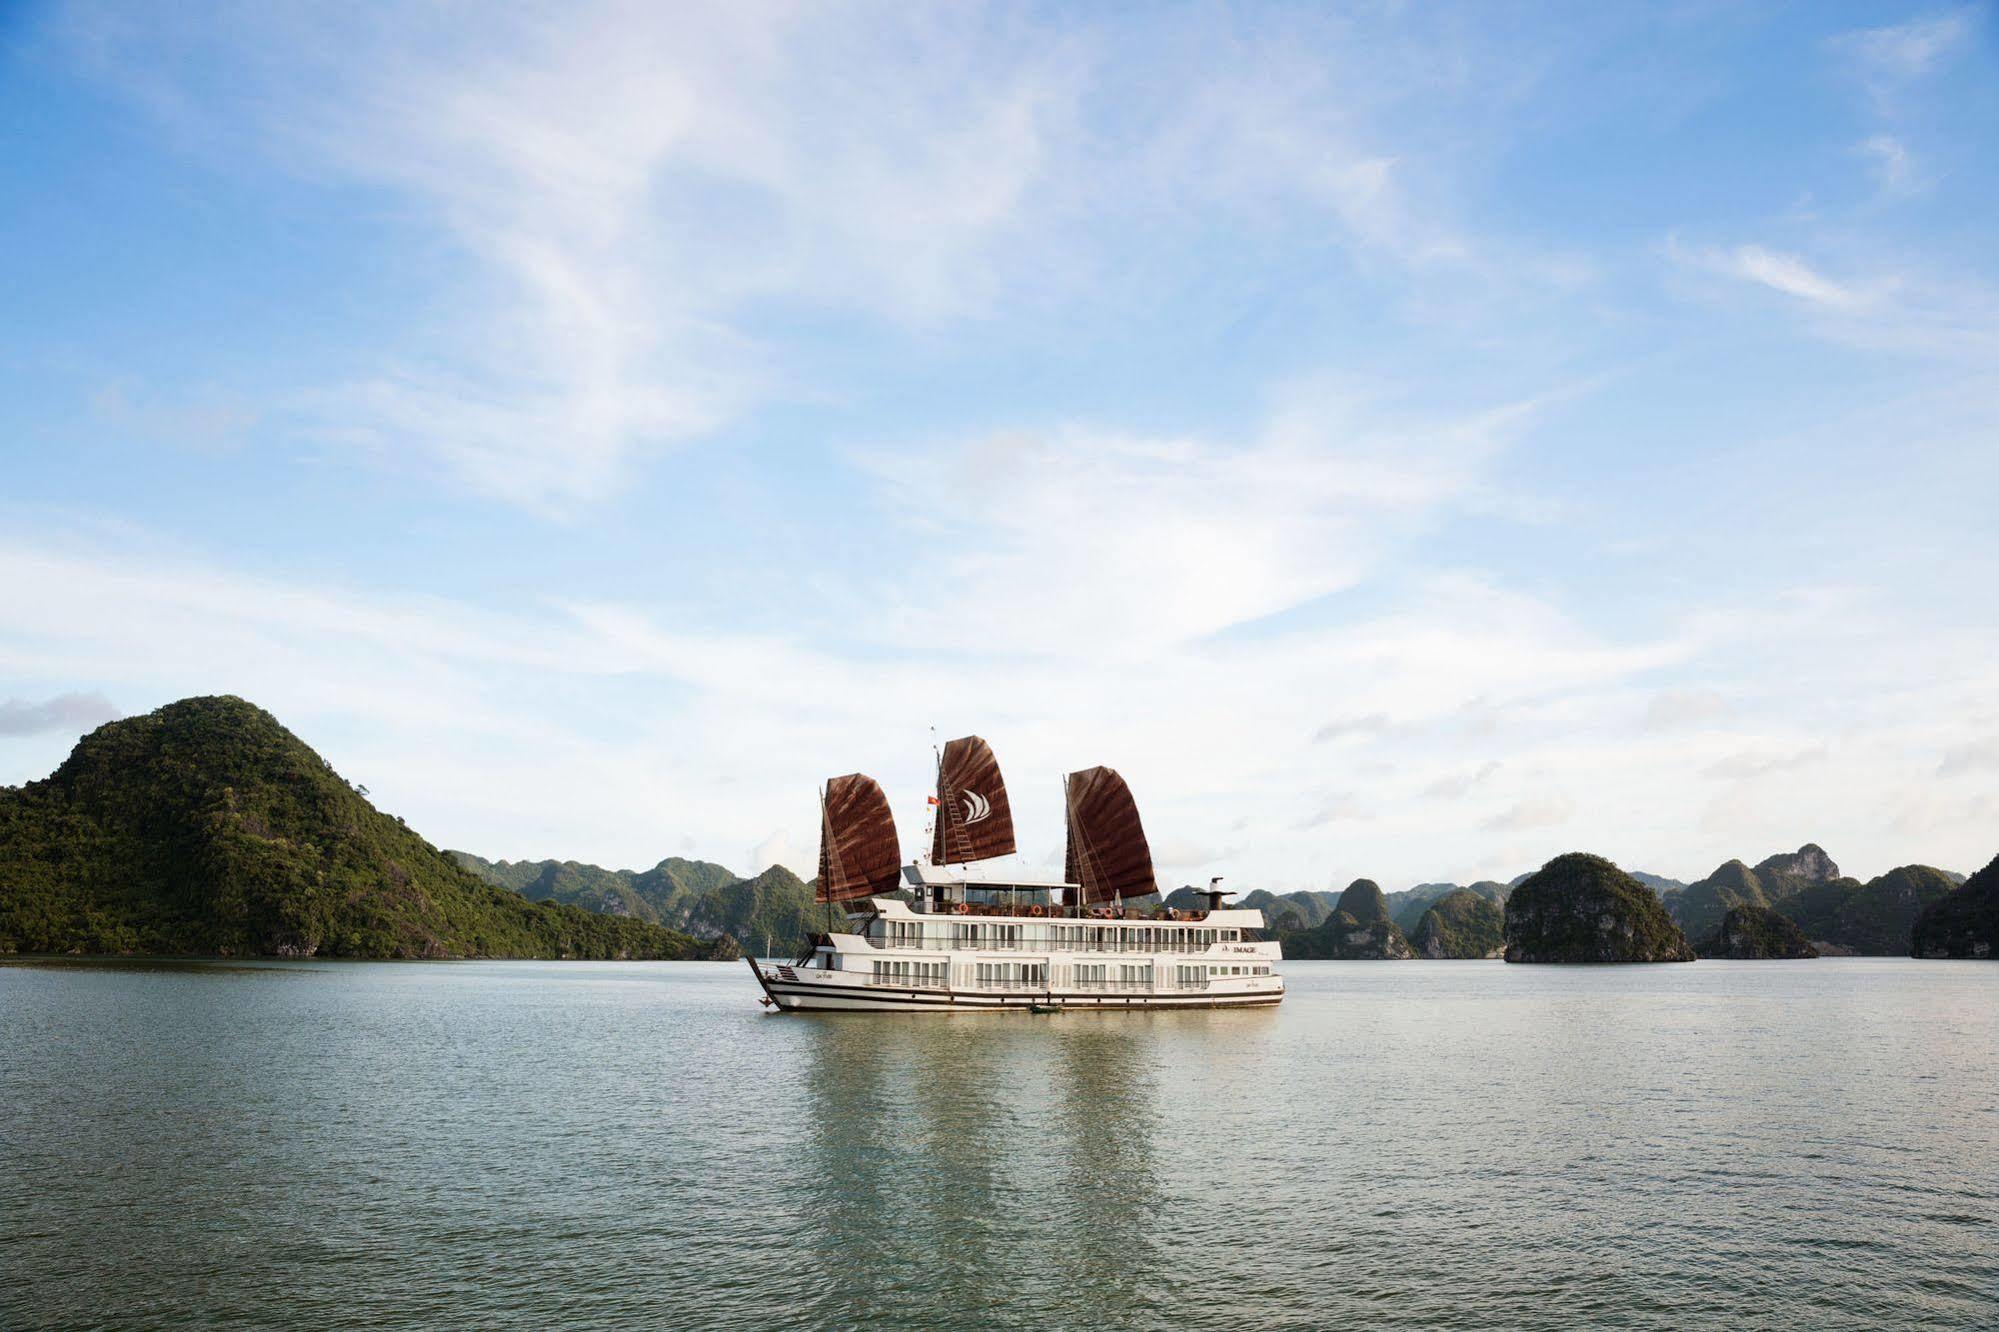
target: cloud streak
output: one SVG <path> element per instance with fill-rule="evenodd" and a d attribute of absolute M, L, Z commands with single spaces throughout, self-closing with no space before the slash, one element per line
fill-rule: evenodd
<path fill-rule="evenodd" d="M 84 732 L 121 715 L 117 708 L 100 692 L 61 694 L 39 701 L 12 697 L 0 702 L 0 736 L 26 736 L 52 732 Z"/>

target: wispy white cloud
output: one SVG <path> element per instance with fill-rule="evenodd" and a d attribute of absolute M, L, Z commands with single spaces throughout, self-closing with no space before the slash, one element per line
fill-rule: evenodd
<path fill-rule="evenodd" d="M 1519 801 L 1487 818 L 1481 825 L 1485 830 L 1512 832 L 1556 827 L 1568 823 L 1575 815 L 1574 803 L 1564 796 L 1553 794 L 1532 797 Z"/>
<path fill-rule="evenodd" d="M 82 732 L 122 715 L 104 694 L 93 692 L 78 692 L 58 695 L 39 701 L 22 698 L 8 698 L 0 702 L 0 736 L 22 736 L 61 731 Z"/>
<path fill-rule="evenodd" d="M 1533 403 L 1512 404 L 1450 420 L 1399 420 L 1357 395 L 1316 384 L 1286 395 L 1252 439 L 1151 438 L 1079 425 L 985 437 L 943 455 L 869 457 L 886 497 L 883 508 L 919 542 L 938 550 L 933 576 L 953 602 L 975 609 L 997 648 L 1030 653 L 1056 651 L 1106 659 L 1127 658 L 1289 611 L 1354 584 L 1444 509 L 1475 491 L 1490 459 L 1534 415 Z M 924 601 L 904 607 L 905 632 L 921 638 L 933 633 L 935 605 Z"/>
<path fill-rule="evenodd" d="M 1891 280 L 1866 287 L 1828 277 L 1798 255 L 1749 244 L 1727 248 L 1709 247 L 1683 247 L 1676 240 L 1669 242 L 1668 252 L 1678 262 L 1737 280 L 1757 284 L 1808 304 L 1838 310 L 1853 310 L 1877 300 L 1895 285 Z"/>
<path fill-rule="evenodd" d="M 1315 730 L 1312 736 L 1314 743 L 1322 744 L 1351 737 L 1370 736 L 1380 734 L 1392 725 L 1386 714 L 1377 712 L 1363 716 L 1343 718 L 1324 723 Z"/>
<path fill-rule="evenodd" d="M 1446 800 L 1460 799 L 1476 787 L 1485 784 L 1499 772 L 1503 765 L 1496 761 L 1490 761 L 1474 769 L 1458 772 L 1436 779 L 1422 789 L 1422 796 L 1429 799 Z"/>
<path fill-rule="evenodd" d="M 1918 170 L 1913 155 L 1904 140 L 1893 134 L 1879 133 L 1868 136 L 1858 145 L 1857 151 L 1872 164 L 1879 189 L 1884 195 L 1907 196 L 1920 193 L 1928 188 L 1929 183 Z"/>
<path fill-rule="evenodd" d="M 1667 731 L 1708 725 L 1727 718 L 1732 710 L 1720 693 L 1711 689 L 1680 689 L 1663 691 L 1653 696 L 1646 706 L 1642 724 L 1646 729 Z"/>
<path fill-rule="evenodd" d="M 1682 271 L 1715 276 L 1784 295 L 1810 331 L 1832 342 L 1900 355 L 1973 365 L 1982 371 L 1999 351 L 1999 297 L 1975 268 L 1903 265 L 1900 256 L 1869 254 L 1879 266 L 1864 276 L 1833 276 L 1798 254 L 1751 244 L 1728 247 L 1696 247 L 1669 238 L 1665 252 Z"/>
<path fill-rule="evenodd" d="M 1824 745 L 1814 745 L 1789 752 L 1750 751 L 1732 755 L 1708 766 L 1704 772 L 1709 777 L 1727 780 L 1750 780 L 1822 763 L 1829 753 Z"/>
<path fill-rule="evenodd" d="M 1978 772 L 1999 771 L 1999 738 L 1985 738 L 1953 746 L 1945 753 L 1936 770 L 1938 777 L 1957 777 Z"/>
<path fill-rule="evenodd" d="M 1969 8 L 1959 8 L 1893 25 L 1852 31 L 1833 38 L 1834 48 L 1851 60 L 1862 78 L 1879 94 L 1884 95 L 1904 85 L 1928 77 L 1965 46 L 1974 31 L 1975 13 Z"/>

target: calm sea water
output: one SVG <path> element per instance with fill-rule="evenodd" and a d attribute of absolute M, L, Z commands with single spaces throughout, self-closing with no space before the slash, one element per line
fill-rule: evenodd
<path fill-rule="evenodd" d="M 0 969 L 0 1326 L 58 1326 L 1150 1328 L 1999 1328 L 1999 964 L 1830 961 L 1559 970 L 1486 963 L 1290 963 L 1292 995 L 1277 1011 L 1116 1016 L 764 1016 L 745 968 L 705 964 L 13 964 Z"/>

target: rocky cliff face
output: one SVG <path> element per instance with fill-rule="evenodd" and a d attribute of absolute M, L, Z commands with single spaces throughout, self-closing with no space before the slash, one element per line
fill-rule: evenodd
<path fill-rule="evenodd" d="M 1504 958 L 1510 963 L 1612 963 L 1693 961 L 1694 953 L 1653 892 L 1604 858 L 1572 852 L 1554 859 L 1516 888 L 1507 903 Z"/>
<path fill-rule="evenodd" d="M 1823 882 L 1841 877 L 1839 867 L 1820 846 L 1814 843 L 1807 843 L 1794 853 L 1773 855 L 1758 863 L 1754 870 L 1759 876 L 1780 875 L 1808 882 Z"/>
<path fill-rule="evenodd" d="M 1817 958 L 1820 953 L 1794 922 L 1769 907 L 1739 906 L 1729 910 L 1718 928 L 1701 942 L 1696 950 L 1701 957 L 1743 960 Z"/>
<path fill-rule="evenodd" d="M 1999 959 L 1999 857 L 1946 896 L 1926 907 L 1916 920 L 1911 932 L 1911 951 L 1914 956 L 1928 958 Z"/>

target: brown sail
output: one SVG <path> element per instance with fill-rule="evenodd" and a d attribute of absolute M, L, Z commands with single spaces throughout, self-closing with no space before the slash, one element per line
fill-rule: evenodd
<path fill-rule="evenodd" d="M 933 864 L 966 863 L 1012 854 L 1016 849 L 1014 827 L 1005 785 L 992 748 L 978 735 L 948 741 L 943 750 L 938 775 L 938 804 L 931 858 Z"/>
<path fill-rule="evenodd" d="M 1081 902 L 1092 903 L 1156 893 L 1157 889 L 1150 850 L 1131 791 L 1117 772 L 1108 767 L 1095 767 L 1070 774 L 1066 781 L 1068 832 L 1065 877 L 1069 882 L 1081 885 Z"/>
<path fill-rule="evenodd" d="M 880 786 L 871 778 L 858 773 L 829 779 L 822 800 L 822 837 L 816 900 L 825 904 L 893 893 L 899 885 L 901 860 L 899 840 L 890 806 Z"/>

